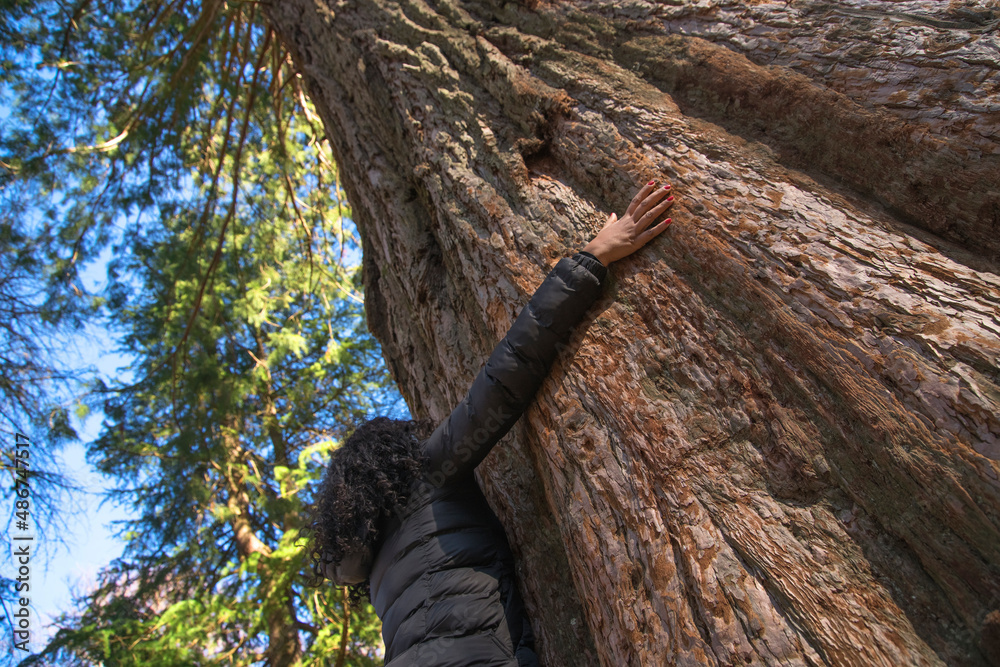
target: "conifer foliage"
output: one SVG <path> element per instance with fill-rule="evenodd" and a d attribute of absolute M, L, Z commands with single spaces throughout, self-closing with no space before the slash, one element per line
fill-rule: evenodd
<path fill-rule="evenodd" d="M 376 344 L 363 327 L 356 236 L 322 129 L 285 52 L 262 19 L 257 3 L 183 0 L 127 3 L 83 0 L 76 2 L 4 2 L 0 11 L 4 65 L 3 90 L 11 113 L 0 138 L 3 198 L 20 213 L 4 217 L 5 239 L 34 239 L 23 263 L 46 269 L 36 282 L 48 302 L 80 316 L 103 312 L 133 361 L 129 385 L 97 385 L 88 400 L 105 411 L 103 433 L 89 448 L 90 461 L 116 481 L 113 500 L 133 508 L 139 518 L 124 527 L 126 554 L 105 571 L 77 614 L 67 615 L 46 650 L 26 663 L 143 665 L 214 664 L 375 664 L 380 625 L 370 608 L 350 608 L 341 589 L 309 589 L 302 584 L 309 567 L 303 548 L 304 507 L 327 454 L 354 420 L 398 406 Z M 80 280 L 80 269 L 107 247 L 113 250 L 106 293 L 88 296 Z"/>

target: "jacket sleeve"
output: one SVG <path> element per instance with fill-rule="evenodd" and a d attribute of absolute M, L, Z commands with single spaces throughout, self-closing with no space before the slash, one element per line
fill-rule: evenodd
<path fill-rule="evenodd" d="M 608 270 L 592 254 L 580 252 L 571 258 L 562 258 L 544 280 L 478 374 L 465 398 L 437 428 L 424 444 L 424 450 L 430 460 L 427 479 L 437 487 L 470 475 L 491 449 L 510 429 L 531 402 L 560 350 L 567 344 L 573 329 L 600 294 Z"/>

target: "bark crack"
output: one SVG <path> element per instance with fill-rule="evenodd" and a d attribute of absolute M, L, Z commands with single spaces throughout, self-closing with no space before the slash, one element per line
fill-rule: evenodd
<path fill-rule="evenodd" d="M 682 575 L 681 580 L 684 590 L 685 597 L 694 623 L 704 644 L 711 653 L 718 660 L 720 656 L 716 655 L 715 647 L 707 624 L 704 618 L 704 610 L 696 593 L 697 582 L 688 564 L 688 559 L 685 555 L 677 537 L 677 528 L 674 524 L 669 529 L 670 541 L 676 568 Z"/>
<path fill-rule="evenodd" d="M 821 653 L 821 646 L 809 632 L 805 630 L 787 610 L 775 594 L 767 585 L 767 579 L 759 569 L 753 566 L 743 555 L 723 527 L 717 524 L 719 532 L 742 571 L 752 578 L 768 596 L 773 611 L 795 635 L 796 639 L 803 643 L 808 650 L 803 650 L 799 647 L 801 655 L 812 665 L 819 665 L 824 663 L 815 660 Z M 749 619 L 742 613 L 735 613 L 744 632 L 757 654 L 761 654 L 759 647 L 760 643 L 769 649 L 768 653 L 776 659 L 781 660 L 784 656 L 778 655 L 771 651 L 765 637 L 760 636 L 764 633 L 756 631 L 747 624 Z M 736 600 L 731 594 L 727 586 L 721 586 L 723 593 L 733 610 L 741 609 Z M 810 656 L 809 650 L 816 653 Z M 760 638 L 760 642 L 753 641 Z"/>

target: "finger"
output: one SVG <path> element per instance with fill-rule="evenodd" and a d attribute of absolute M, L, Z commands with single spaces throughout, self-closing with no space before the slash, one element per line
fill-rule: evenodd
<path fill-rule="evenodd" d="M 656 181 L 652 180 L 640 189 L 634 197 L 631 202 L 625 213 L 626 217 L 632 216 L 635 210 L 645 198 L 645 197 L 656 189 Z"/>
<path fill-rule="evenodd" d="M 641 228 L 651 224 L 662 214 L 673 205 L 675 200 L 673 196 L 669 195 L 654 207 L 643 214 L 637 222 Z"/>
<path fill-rule="evenodd" d="M 653 192 L 649 193 L 636 209 L 633 214 L 633 218 L 638 222 L 642 216 L 646 214 L 663 199 L 670 196 L 670 185 L 658 188 Z"/>
<path fill-rule="evenodd" d="M 644 245 L 661 233 L 672 224 L 672 218 L 667 218 L 659 224 L 643 232 L 637 239 L 638 243 L 640 247 Z"/>
<path fill-rule="evenodd" d="M 617 217 L 616 213 L 612 212 L 607 221 L 606 225 L 608 225 L 612 224 L 617 221 Z"/>

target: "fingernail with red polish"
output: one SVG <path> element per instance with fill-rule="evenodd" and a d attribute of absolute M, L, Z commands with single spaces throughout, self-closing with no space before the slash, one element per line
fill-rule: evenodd
<path fill-rule="evenodd" d="M 666 201 L 673 201 L 674 199 L 674 197 L 672 195 L 668 197 Z"/>
<path fill-rule="evenodd" d="M 667 190 L 671 189 L 671 186 L 669 184 L 664 186 L 664 189 Z"/>
<path fill-rule="evenodd" d="M 672 219 L 670 218 L 668 218 L 664 221 L 666 222 L 668 226 L 672 223 Z"/>
<path fill-rule="evenodd" d="M 651 180 L 647 185 L 653 185 L 655 182 L 655 180 Z"/>

